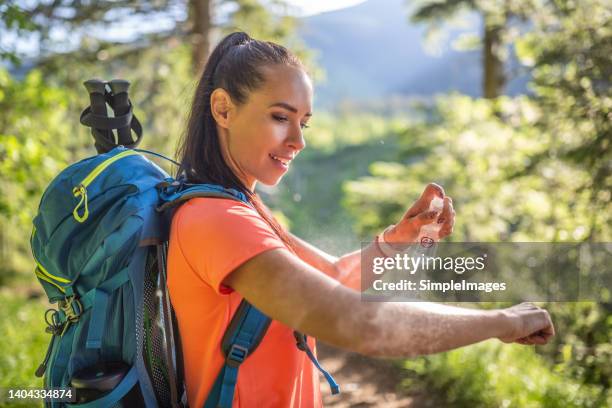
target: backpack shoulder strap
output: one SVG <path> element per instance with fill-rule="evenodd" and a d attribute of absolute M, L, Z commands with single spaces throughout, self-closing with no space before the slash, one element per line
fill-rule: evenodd
<path fill-rule="evenodd" d="M 163 212 L 172 209 L 193 198 L 202 197 L 213 197 L 233 199 L 244 203 L 250 205 L 247 198 L 244 193 L 231 188 L 226 188 L 219 185 L 211 184 L 184 184 L 178 181 L 172 179 L 168 179 L 159 185 L 161 201 L 162 203 L 157 210 Z"/>
<path fill-rule="evenodd" d="M 240 366 L 249 354 L 255 351 L 268 329 L 271 319 L 245 300 L 242 300 L 224 335 L 222 342 L 222 350 L 226 357 L 225 362 L 218 375 L 205 403 L 203 408 L 231 408 L 232 404 Z"/>

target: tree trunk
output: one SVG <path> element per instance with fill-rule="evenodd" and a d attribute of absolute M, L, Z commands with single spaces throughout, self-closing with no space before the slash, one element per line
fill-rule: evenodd
<path fill-rule="evenodd" d="M 212 28 L 212 0 L 190 0 L 189 7 L 189 20 L 191 24 L 191 33 L 190 38 L 192 49 L 192 69 L 195 75 L 200 75 L 203 69 L 205 63 L 211 51 L 211 47 L 209 35 Z"/>
<path fill-rule="evenodd" d="M 504 72 L 504 66 L 500 54 L 502 45 L 501 37 L 503 26 L 491 26 L 487 24 L 487 19 L 485 16 L 484 23 L 483 67 L 484 74 L 483 83 L 483 96 L 490 99 L 501 95 L 504 89 L 506 80 Z"/>

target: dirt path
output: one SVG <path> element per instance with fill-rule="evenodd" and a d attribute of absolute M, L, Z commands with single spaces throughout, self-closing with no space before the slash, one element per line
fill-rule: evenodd
<path fill-rule="evenodd" d="M 327 382 L 322 378 L 321 383 L 321 389 L 323 396 L 323 400 L 325 408 L 372 407 L 397 408 L 402 407 L 419 408 L 431 406 L 424 398 L 398 391 L 398 386 L 401 378 L 399 369 L 395 367 L 388 361 L 369 358 L 356 354 L 336 349 L 318 342 L 317 347 L 319 360 L 325 369 L 329 371 L 340 385 L 341 393 L 335 396 L 331 395 Z"/>

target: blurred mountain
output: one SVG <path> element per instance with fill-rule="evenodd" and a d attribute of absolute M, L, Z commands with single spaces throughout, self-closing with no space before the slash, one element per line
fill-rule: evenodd
<path fill-rule="evenodd" d="M 463 23 L 463 28 L 444 28 L 448 38 L 442 42 L 439 53 L 428 52 L 425 38 L 426 26 L 409 22 L 409 11 L 406 0 L 370 0 L 355 6 L 303 18 L 300 33 L 309 48 L 315 49 L 319 53 L 317 63 L 326 70 L 326 80 L 316 86 L 316 105 L 323 108 L 331 108 L 346 100 L 368 104 L 382 99 L 413 98 L 428 99 L 435 94 L 455 91 L 474 96 L 481 96 L 481 71 L 479 51 L 456 51 L 449 45 L 463 33 L 479 33 L 481 23 L 476 15 L 468 16 Z M 511 94 L 522 92 L 525 86 L 525 80 L 512 82 L 506 91 Z"/>

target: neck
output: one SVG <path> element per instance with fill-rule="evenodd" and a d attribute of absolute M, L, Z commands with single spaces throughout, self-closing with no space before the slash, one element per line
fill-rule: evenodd
<path fill-rule="evenodd" d="M 234 174 L 240 181 L 244 187 L 248 189 L 252 193 L 254 193 L 257 181 L 254 177 L 248 175 L 240 166 L 237 162 L 232 156 L 228 147 L 227 142 L 229 136 L 225 129 L 218 129 L 218 134 L 221 136 L 220 139 L 221 152 L 224 160 L 227 165 Z"/>

